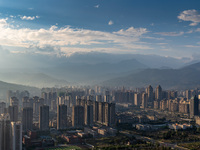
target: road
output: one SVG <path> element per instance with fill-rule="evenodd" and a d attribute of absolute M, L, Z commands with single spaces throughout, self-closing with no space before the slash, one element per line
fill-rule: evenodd
<path fill-rule="evenodd" d="M 152 138 L 147 137 L 139 135 L 131 134 L 125 131 L 120 131 L 121 134 L 126 134 L 124 135 L 132 137 L 133 136 L 137 139 L 143 140 L 146 141 L 153 143 L 156 143 L 154 144 L 158 143 L 162 146 L 166 147 L 170 147 L 174 149 L 183 150 L 189 150 L 189 149 L 182 147 L 178 146 L 177 144 L 173 144 L 164 142 L 157 140 L 156 140 Z"/>

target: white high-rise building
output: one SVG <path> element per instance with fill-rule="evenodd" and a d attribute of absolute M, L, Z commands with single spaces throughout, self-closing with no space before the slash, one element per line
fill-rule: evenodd
<path fill-rule="evenodd" d="M 11 148 L 13 150 L 22 150 L 22 124 L 19 122 L 11 122 L 11 133 L 12 137 L 11 135 L 12 140 L 10 141 L 12 141 Z"/>

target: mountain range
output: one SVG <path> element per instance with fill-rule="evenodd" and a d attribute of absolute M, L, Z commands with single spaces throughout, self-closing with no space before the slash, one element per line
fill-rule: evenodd
<path fill-rule="evenodd" d="M 151 85 L 154 87 L 158 86 L 156 85 L 160 85 L 165 89 L 183 89 L 196 88 L 200 87 L 200 76 L 199 78 L 200 72 L 200 62 L 178 69 L 145 69 L 139 72 L 131 74 L 127 76 L 117 78 L 109 80 L 103 82 L 102 85 L 113 86 L 122 86 L 141 87 L 148 87 L 146 86 Z"/>
<path fill-rule="evenodd" d="M 25 90 L 29 91 L 30 95 L 33 96 L 40 96 L 41 94 L 41 92 L 39 88 L 27 86 L 16 84 L 9 83 L 1 81 L 0 82 L 0 95 L 1 101 L 5 101 L 6 99 L 7 91 L 10 90 L 15 91 L 19 90 L 20 91 L 25 91 Z"/>
<path fill-rule="evenodd" d="M 155 86 L 160 83 L 164 88 L 169 88 L 173 89 L 178 88 L 182 88 L 197 87 L 199 84 L 198 76 L 199 72 L 199 66 L 198 59 L 183 58 L 179 59 L 180 58 L 167 57 L 156 55 L 127 54 L 113 54 L 105 53 L 92 52 L 88 53 L 75 53 L 70 56 L 61 56 L 63 57 L 41 55 L 37 56 L 37 54 L 32 55 L 24 54 L 27 57 L 22 57 L 22 53 L 11 58 L 17 63 L 13 64 L 3 65 L 5 62 L 1 62 L 0 81 L 28 86 L 31 86 L 39 88 L 46 87 L 63 87 L 69 85 L 92 85 L 121 86 L 125 86 L 142 87 L 151 84 Z"/>

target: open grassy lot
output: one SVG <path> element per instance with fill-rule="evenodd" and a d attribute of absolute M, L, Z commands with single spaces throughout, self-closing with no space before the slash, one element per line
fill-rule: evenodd
<path fill-rule="evenodd" d="M 48 148 L 44 150 L 81 150 L 81 148 L 77 146 L 69 146 L 67 147 L 62 147 L 52 148 Z"/>
<path fill-rule="evenodd" d="M 193 142 L 189 143 L 183 143 L 179 144 L 180 146 L 193 150 L 199 150 L 200 148 L 200 142 Z"/>

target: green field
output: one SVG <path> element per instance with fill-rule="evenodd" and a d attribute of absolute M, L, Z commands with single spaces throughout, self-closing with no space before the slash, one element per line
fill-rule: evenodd
<path fill-rule="evenodd" d="M 197 142 L 186 143 L 178 144 L 181 146 L 189 149 L 194 150 L 200 149 L 200 142 L 199 141 Z"/>
<path fill-rule="evenodd" d="M 70 146 L 68 147 L 64 147 L 52 148 L 48 148 L 44 150 L 81 150 L 81 148 L 77 146 Z"/>

